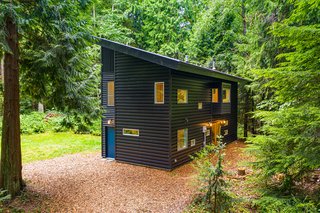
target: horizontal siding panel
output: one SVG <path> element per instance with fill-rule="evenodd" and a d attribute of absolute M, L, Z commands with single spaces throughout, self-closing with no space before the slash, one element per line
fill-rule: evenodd
<path fill-rule="evenodd" d="M 169 126 L 169 69 L 158 65 L 116 52 L 115 57 L 115 97 L 116 109 L 115 113 L 116 121 L 116 158 L 117 160 L 163 168 L 169 168 L 169 143 L 170 139 L 169 135 L 170 131 Z M 165 104 L 154 104 L 154 82 L 165 82 Z M 126 128 L 139 129 L 139 137 L 122 135 L 122 128 Z"/>
<path fill-rule="evenodd" d="M 237 101 L 236 97 L 231 97 L 232 106 L 235 106 L 232 112 L 231 104 L 222 104 L 222 98 L 220 94 L 219 99 L 219 104 L 211 103 L 211 88 L 219 88 L 221 92 L 221 80 L 213 78 L 204 78 L 200 76 L 182 73 L 177 71 L 173 71 L 172 76 L 172 89 L 171 124 L 171 162 L 173 167 L 177 167 L 191 160 L 189 156 L 202 149 L 205 138 L 207 143 L 212 142 L 212 132 L 206 137 L 202 131 L 202 126 L 204 125 L 208 126 L 208 123 L 215 120 L 228 119 L 229 121 L 229 125 L 222 128 L 222 133 L 228 128 L 229 134 L 224 138 L 227 143 L 236 139 L 236 131 L 237 125 L 236 120 L 237 114 L 236 109 Z M 177 129 L 188 128 L 188 148 L 178 151 L 177 148 Z M 177 89 L 188 89 L 188 104 L 177 104 Z M 203 110 L 198 110 L 198 102 L 203 102 Z M 191 148 L 191 139 L 196 139 L 196 145 Z M 236 89 L 230 94 L 237 94 L 236 84 L 231 87 Z"/>

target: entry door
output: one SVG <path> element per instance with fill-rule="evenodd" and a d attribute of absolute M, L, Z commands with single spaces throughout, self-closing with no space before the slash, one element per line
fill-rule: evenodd
<path fill-rule="evenodd" d="M 107 142 L 106 140 L 107 148 L 107 157 L 111 158 L 115 158 L 115 131 L 114 127 L 106 127 L 107 129 L 107 136 L 106 138 Z"/>
<path fill-rule="evenodd" d="M 221 136 L 221 123 L 219 122 L 215 122 L 215 124 L 214 122 L 212 126 L 213 138 L 213 142 L 216 146 L 217 144 L 217 138 L 220 134 Z"/>

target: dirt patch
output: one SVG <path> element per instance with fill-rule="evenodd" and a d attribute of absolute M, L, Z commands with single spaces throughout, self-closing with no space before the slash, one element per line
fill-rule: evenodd
<path fill-rule="evenodd" d="M 24 165 L 23 170 L 24 178 L 27 184 L 26 192 L 10 204 L 11 207 L 30 211 L 53 212 L 182 212 L 191 201 L 196 188 L 192 183 L 195 172 L 191 164 L 185 165 L 171 172 L 163 171 L 155 169 L 104 160 L 100 158 L 100 153 L 93 154 L 75 154 L 49 160 L 41 161 L 26 165 Z M 226 151 L 225 166 L 228 171 L 236 171 L 239 160 L 242 154 L 242 150 L 246 145 L 242 142 L 235 142 L 228 145 Z"/>

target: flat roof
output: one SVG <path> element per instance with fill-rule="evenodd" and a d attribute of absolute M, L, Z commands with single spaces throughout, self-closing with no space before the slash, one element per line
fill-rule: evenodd
<path fill-rule="evenodd" d="M 204 76 L 212 77 L 230 81 L 237 82 L 241 82 L 243 83 L 250 82 L 250 80 L 239 77 L 219 71 L 199 66 L 192 64 L 173 58 L 151 52 L 146 51 L 138 48 L 123 44 L 113 41 L 102 38 L 98 38 L 99 40 L 99 45 L 106 48 L 122 53 L 136 57 L 147 61 L 179 71 L 196 74 Z"/>

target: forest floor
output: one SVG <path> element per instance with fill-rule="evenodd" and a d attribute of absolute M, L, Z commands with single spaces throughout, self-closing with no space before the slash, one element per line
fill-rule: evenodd
<path fill-rule="evenodd" d="M 74 154 L 47 160 L 39 161 L 24 165 L 23 169 L 23 173 L 27 186 L 22 195 L 6 206 L 6 208 L 10 209 L 26 211 L 53 212 L 181 212 L 186 209 L 191 202 L 196 192 L 196 186 L 194 185 L 195 171 L 190 163 L 176 169 L 170 172 L 139 166 L 132 165 L 101 159 L 100 153 L 84 153 L 80 154 Z M 228 178 L 234 180 L 233 191 L 241 193 L 247 193 L 245 182 L 245 177 L 238 177 L 236 173 L 239 166 L 239 162 L 251 160 L 242 152 L 245 145 L 243 142 L 235 142 L 228 145 L 226 149 L 225 164 L 225 168 L 229 173 Z"/>

